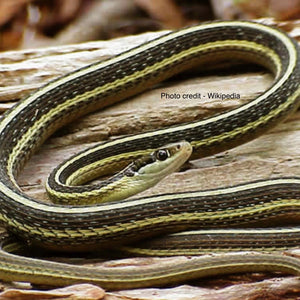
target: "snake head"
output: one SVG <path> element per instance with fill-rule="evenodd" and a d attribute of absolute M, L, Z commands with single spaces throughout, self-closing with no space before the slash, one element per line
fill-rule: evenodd
<path fill-rule="evenodd" d="M 192 147 L 189 142 L 184 141 L 180 141 L 180 142 L 169 144 L 159 148 L 148 154 L 136 160 L 129 165 L 124 171 L 124 175 L 144 189 L 146 189 L 153 186 L 160 181 L 165 177 L 170 174 L 177 170 L 187 161 L 190 156 L 192 152 Z"/>

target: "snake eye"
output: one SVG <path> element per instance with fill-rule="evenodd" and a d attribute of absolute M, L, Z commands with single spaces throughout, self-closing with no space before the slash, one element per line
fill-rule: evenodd
<path fill-rule="evenodd" d="M 167 150 L 159 149 L 161 150 L 157 150 L 155 154 L 156 158 L 160 161 L 162 161 L 166 160 L 169 156 L 169 152 Z"/>

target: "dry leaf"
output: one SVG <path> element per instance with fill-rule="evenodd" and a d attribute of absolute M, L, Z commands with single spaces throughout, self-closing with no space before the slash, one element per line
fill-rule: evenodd
<path fill-rule="evenodd" d="M 183 26 L 187 23 L 186 22 L 182 13 L 179 8 L 174 2 L 173 0 L 159 0 L 155 1 L 147 0 L 135 0 L 135 2 L 148 12 L 153 18 L 159 20 L 164 26 L 164 28 L 179 28 Z"/>

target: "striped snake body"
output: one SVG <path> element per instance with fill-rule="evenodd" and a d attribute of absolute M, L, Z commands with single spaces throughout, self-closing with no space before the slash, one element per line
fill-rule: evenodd
<path fill-rule="evenodd" d="M 119 184 L 128 185 L 136 172 L 131 170 L 97 185 L 80 185 L 121 166 L 125 166 L 133 160 L 139 160 L 143 167 L 146 163 L 142 160 L 167 144 L 187 141 L 193 148 L 192 158 L 207 156 L 236 146 L 256 137 L 297 109 L 299 105 L 300 53 L 296 42 L 277 29 L 255 23 L 241 21 L 208 23 L 176 31 L 121 54 L 111 59 L 93 64 L 49 83 L 18 104 L 5 114 L 0 123 L 0 219 L 9 231 L 22 239 L 47 248 L 68 250 L 112 245 L 161 233 L 209 226 L 213 228 L 247 223 L 259 219 L 263 220 L 282 215 L 290 215 L 299 220 L 300 178 L 271 179 L 215 190 L 163 195 L 114 202 L 130 193 L 123 190 L 116 192 Z M 271 87 L 252 101 L 228 112 L 206 119 L 125 137 L 98 145 L 58 166 L 47 182 L 48 193 L 56 201 L 71 201 L 72 206 L 41 203 L 23 193 L 16 183 L 16 177 L 33 152 L 57 129 L 82 115 L 132 96 L 178 73 L 194 67 L 217 63 L 229 59 L 238 59 L 259 64 L 269 69 L 276 77 Z M 253 270 L 280 270 L 300 274 L 300 263 L 297 259 L 264 254 L 250 256 L 246 259 L 238 255 L 227 258 L 202 258 L 195 262 L 171 267 L 167 270 L 146 270 L 142 273 L 122 271 L 93 271 L 88 268 L 62 265 L 28 258 L 23 258 L 1 251 L 0 278 L 7 280 L 27 280 L 37 283 L 64 284 L 78 282 L 94 282 L 109 288 L 123 288 L 159 284 L 218 273 Z M 282 228 L 277 232 L 280 238 L 290 233 L 296 244 L 299 240 L 299 227 L 288 229 Z"/>

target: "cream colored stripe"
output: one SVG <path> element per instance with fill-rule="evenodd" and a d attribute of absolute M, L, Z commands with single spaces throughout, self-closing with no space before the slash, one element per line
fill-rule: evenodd
<path fill-rule="evenodd" d="M 218 235 L 227 234 L 284 234 L 291 234 L 300 233 L 300 228 L 298 227 L 293 227 L 289 228 L 270 228 L 272 229 L 267 228 L 239 229 L 220 229 L 202 230 L 198 230 L 181 232 L 173 234 L 172 235 L 172 236 L 191 235 L 211 235 L 220 234 Z"/>

